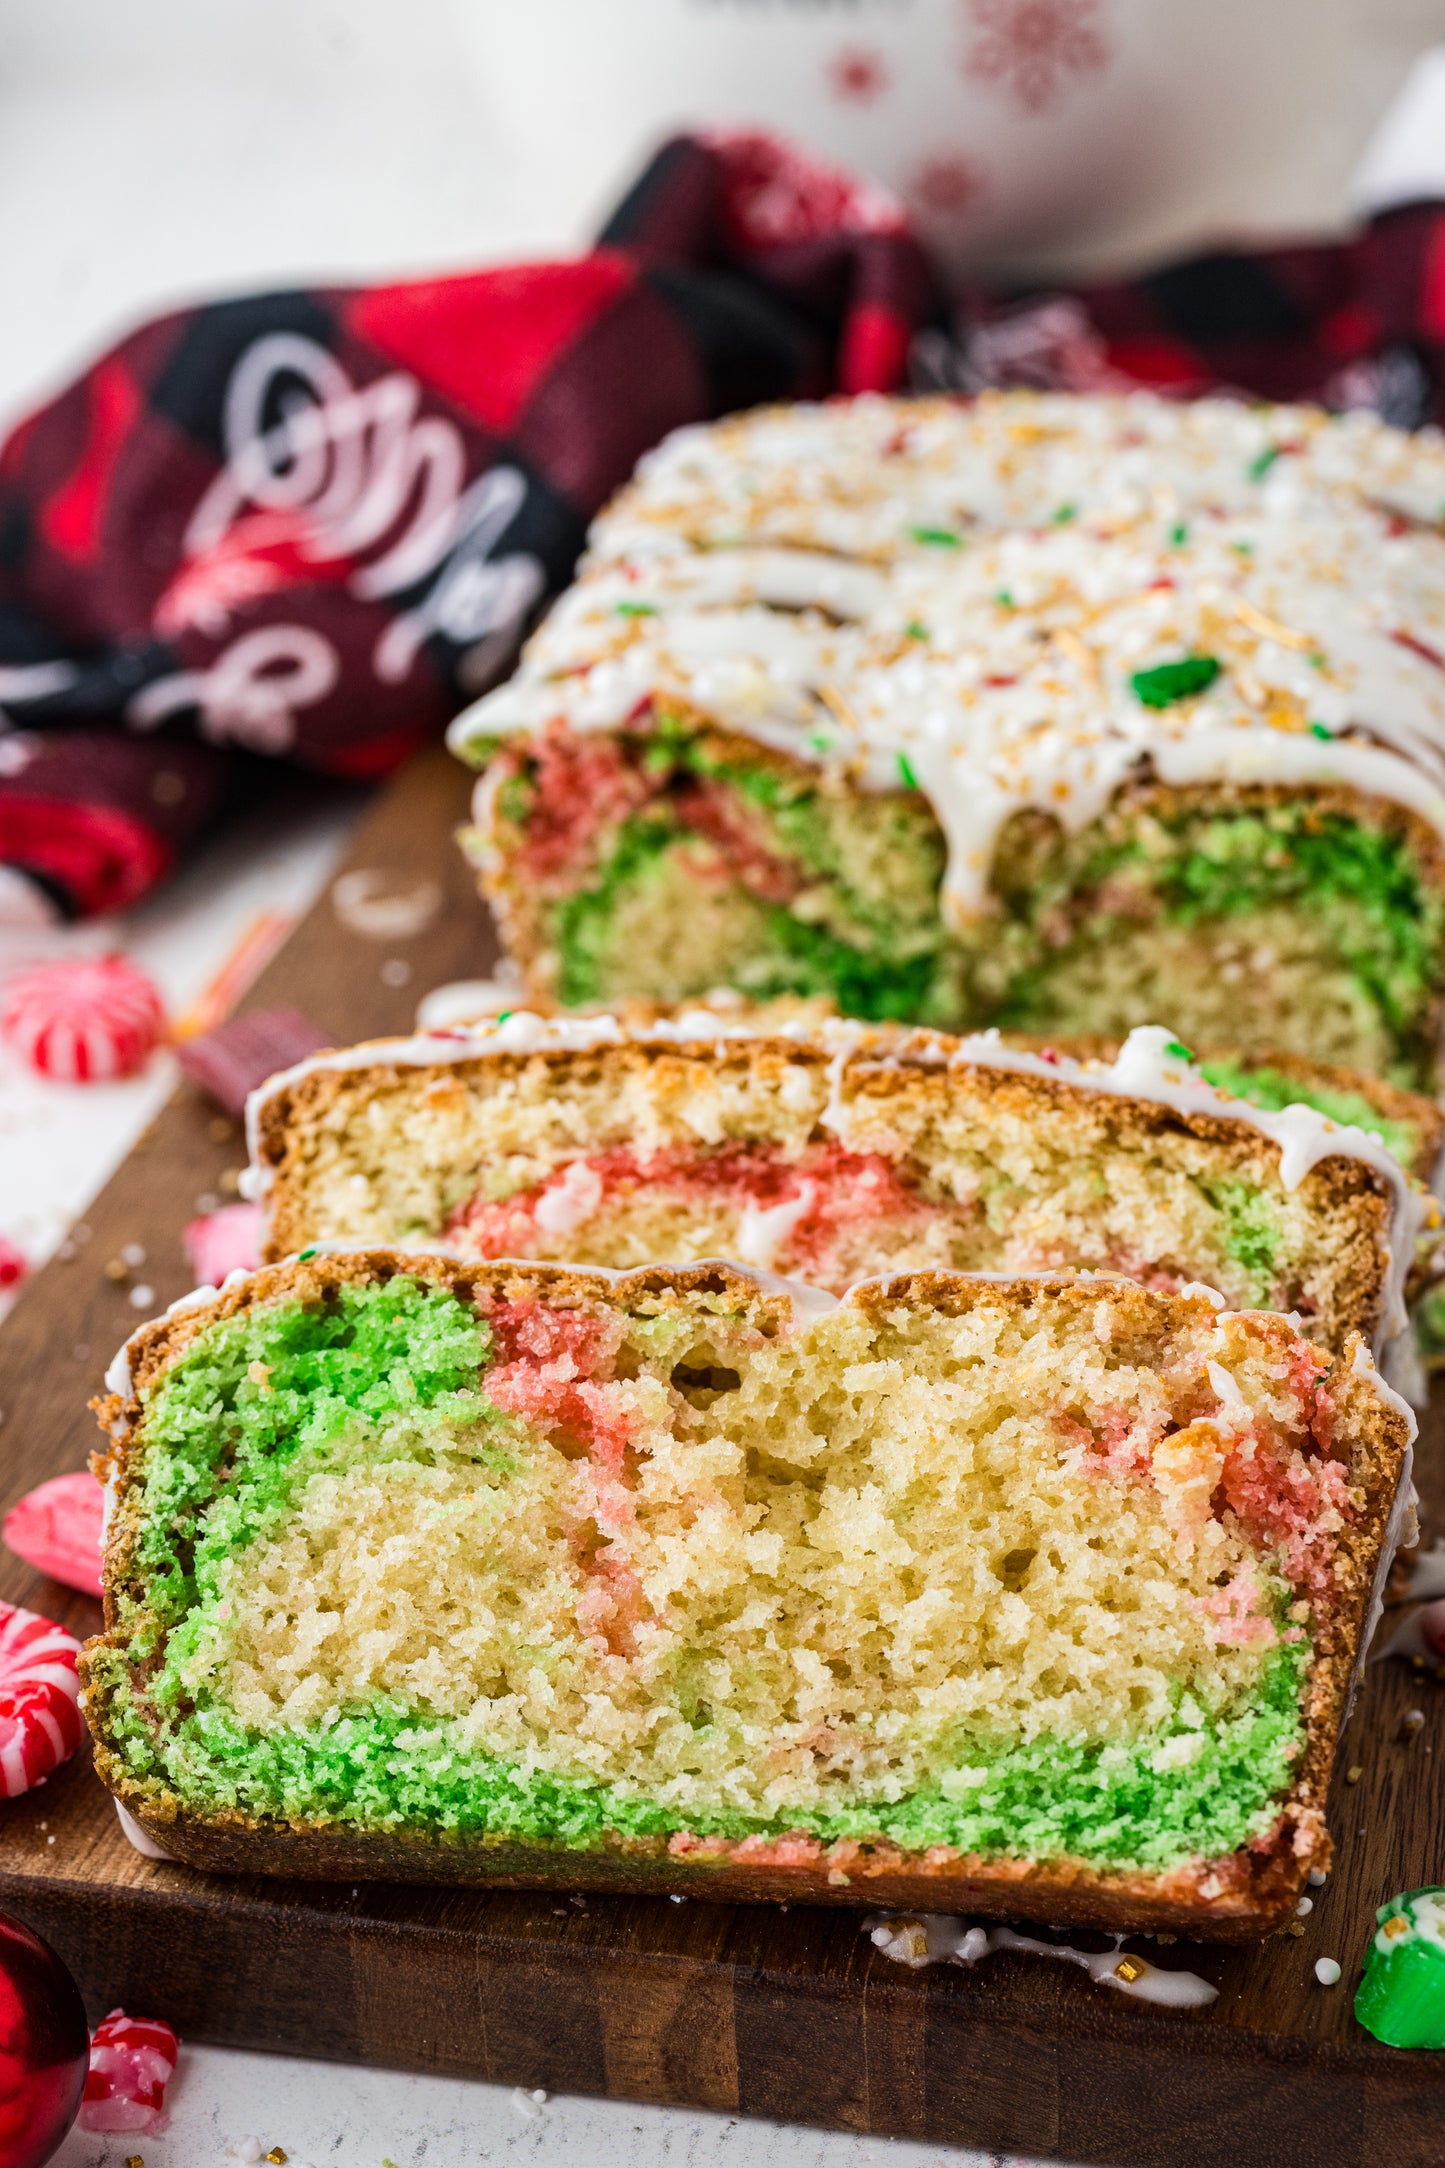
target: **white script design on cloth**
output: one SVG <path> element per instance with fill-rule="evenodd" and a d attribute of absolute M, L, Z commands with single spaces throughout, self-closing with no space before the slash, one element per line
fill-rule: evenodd
<path fill-rule="evenodd" d="M 193 628 L 220 638 L 238 606 L 302 579 L 339 584 L 360 601 L 376 601 L 422 590 L 381 629 L 370 661 L 378 681 L 404 683 L 425 641 L 435 635 L 476 652 L 463 658 L 462 675 L 476 681 L 493 653 L 514 635 L 546 586 L 543 567 L 531 552 L 493 553 L 525 502 L 527 481 L 516 466 L 498 463 L 468 481 L 466 445 L 450 417 L 421 413 L 422 390 L 415 376 L 396 370 L 359 389 L 332 353 L 300 333 L 278 332 L 256 339 L 239 358 L 227 386 L 223 424 L 226 461 L 192 514 L 183 545 L 183 569 L 156 607 L 156 628 L 166 638 Z M 179 672 L 144 687 L 126 712 L 133 727 L 152 728 L 177 710 L 199 707 L 203 733 L 270 753 L 286 752 L 295 739 L 295 710 L 322 701 L 338 682 L 341 664 L 331 640 L 313 626 L 282 624 L 245 632 L 204 669 Z"/>

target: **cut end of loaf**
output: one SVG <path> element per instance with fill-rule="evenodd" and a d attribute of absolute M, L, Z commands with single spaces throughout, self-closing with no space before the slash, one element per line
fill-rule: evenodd
<path fill-rule="evenodd" d="M 1272 1924 L 1326 1844 L 1320 1811 L 1347 1672 L 1405 1443 L 1406 1422 L 1365 1374 L 1310 1347 L 1283 1321 L 1104 1281 L 1001 1283 L 933 1273 L 869 1285 L 837 1305 L 804 1307 L 728 1266 L 604 1275 L 371 1254 L 275 1268 L 139 1335 L 114 1459 L 119 1491 L 107 1562 L 107 1634 L 86 1655 L 87 1691 L 105 1779 L 179 1857 L 289 1871 L 523 1878 L 929 1903 L 1236 1934 Z"/>

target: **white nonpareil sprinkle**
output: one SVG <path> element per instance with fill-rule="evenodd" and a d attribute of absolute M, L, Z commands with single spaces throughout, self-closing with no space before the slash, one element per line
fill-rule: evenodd
<path fill-rule="evenodd" d="M 1313 1911 L 1313 1900 L 1307 1896 L 1303 1896 L 1297 1901 L 1296 1912 L 1299 1917 L 1306 1917 Z"/>
<path fill-rule="evenodd" d="M 1320 1984 L 1327 1987 L 1337 1984 L 1341 1976 L 1341 1964 L 1333 1958 L 1324 1957 L 1317 1960 L 1314 1967 L 1315 1977 Z"/>
<path fill-rule="evenodd" d="M 539 2119 L 541 2113 L 540 2101 L 545 2099 L 545 2094 L 539 2096 L 518 2087 L 513 2090 L 511 2097 L 511 2104 L 515 2112 L 529 2120 Z"/>
<path fill-rule="evenodd" d="M 1320 1868 L 1314 1867 L 1309 1870 L 1308 1880 L 1312 1887 L 1322 1887 L 1327 1881 L 1327 1871 Z"/>
<path fill-rule="evenodd" d="M 122 1246 L 120 1256 L 126 1266 L 133 1269 L 145 1264 L 147 1254 L 144 1246 L 136 1242 L 131 1242 Z"/>
<path fill-rule="evenodd" d="M 156 1300 L 155 1289 L 148 1284 L 141 1283 L 130 1289 L 127 1299 L 131 1307 L 140 1310 L 147 1310 L 154 1307 Z"/>
<path fill-rule="evenodd" d="M 262 2160 L 265 2149 L 260 2140 L 252 2135 L 241 2140 L 237 2148 L 238 2158 L 250 2168 Z"/>

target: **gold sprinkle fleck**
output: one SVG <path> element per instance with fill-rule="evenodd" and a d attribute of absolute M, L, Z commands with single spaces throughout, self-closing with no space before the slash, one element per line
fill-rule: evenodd
<path fill-rule="evenodd" d="M 126 2157 L 125 2168 L 144 2168 L 143 2156 L 137 2154 Z"/>
<path fill-rule="evenodd" d="M 277 2145 L 269 2149 L 265 2155 L 266 2162 L 277 2164 L 277 2168 L 281 2168 L 281 2164 L 285 2164 L 288 2159 L 287 2153 L 281 2146 Z"/>
<path fill-rule="evenodd" d="M 1115 1976 L 1126 1983 L 1133 1983 L 1142 1977 L 1148 1968 L 1142 1961 L 1132 1956 L 1124 1956 L 1114 1968 Z"/>
<path fill-rule="evenodd" d="M 118 1283 L 124 1281 L 128 1276 L 128 1268 L 121 1258 L 117 1257 L 109 1260 L 103 1267 L 104 1276 L 109 1280 Z"/>
<path fill-rule="evenodd" d="M 269 1386 L 272 1367 L 254 1359 L 248 1366 L 247 1375 L 250 1381 L 258 1385 L 263 1394 L 269 1394 L 273 1389 Z"/>
<path fill-rule="evenodd" d="M 211 1142 L 220 1143 L 229 1142 L 235 1133 L 233 1123 L 223 1118 L 215 1118 L 209 1122 L 207 1132 Z"/>
<path fill-rule="evenodd" d="M 1353 1785 L 1359 1782 L 1363 1774 L 1362 1765 L 1351 1765 L 1345 1772 L 1345 1781 L 1349 1784 Z"/>
<path fill-rule="evenodd" d="M 1291 1937 L 1300 1938 L 1306 1933 L 1303 1923 L 1297 1919 L 1289 1923 L 1286 1931 Z"/>
<path fill-rule="evenodd" d="M 1314 647 L 1316 643 L 1312 635 L 1298 632 L 1267 615 L 1241 596 L 1235 600 L 1235 615 L 1246 625 L 1260 635 L 1288 648 L 1303 650 Z"/>
<path fill-rule="evenodd" d="M 238 1193 L 241 1169 L 225 1169 L 219 1179 L 219 1187 L 223 1195 L 234 1197 Z"/>
<path fill-rule="evenodd" d="M 1398 1914 L 1392 1916 L 1383 1923 L 1382 1933 L 1389 1939 L 1395 1939 L 1410 1932 L 1410 1922 L 1404 1915 Z"/>

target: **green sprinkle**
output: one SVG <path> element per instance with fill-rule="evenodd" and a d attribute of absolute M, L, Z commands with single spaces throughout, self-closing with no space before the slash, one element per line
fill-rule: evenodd
<path fill-rule="evenodd" d="M 941 547 L 956 548 L 961 546 L 961 538 L 953 531 L 937 527 L 917 525 L 908 527 L 907 532 L 911 539 L 921 544 Z"/>
<path fill-rule="evenodd" d="M 832 748 L 833 742 L 824 731 L 814 731 L 809 734 L 808 741 L 810 748 L 821 755 L 829 752 Z"/>
<path fill-rule="evenodd" d="M 1327 667 L 1327 657 L 1321 652 L 1316 651 L 1309 654 L 1307 659 L 1310 666 L 1321 671 Z"/>
<path fill-rule="evenodd" d="M 1077 516 L 1078 507 L 1076 503 L 1066 502 L 1058 507 L 1051 516 L 1051 524 L 1067 524 Z"/>
<path fill-rule="evenodd" d="M 998 605 L 1006 609 L 1011 610 L 1015 608 L 1015 602 L 1010 590 L 998 590 L 994 598 Z"/>
<path fill-rule="evenodd" d="M 929 628 L 917 620 L 910 620 L 905 628 L 907 637 L 914 640 L 925 640 L 930 637 Z"/>
<path fill-rule="evenodd" d="M 1244 540 L 1235 540 L 1230 543 L 1231 550 L 1244 557 L 1251 557 L 1254 553 L 1254 546 L 1251 542 Z"/>
<path fill-rule="evenodd" d="M 1176 661 L 1133 673 L 1130 683 L 1138 699 L 1149 708 L 1160 709 L 1205 691 L 1221 675 L 1222 665 L 1215 657 L 1203 654 L 1192 654 Z"/>
<path fill-rule="evenodd" d="M 1328 727 L 1317 721 L 1311 721 L 1309 725 L 1309 733 L 1320 739 L 1328 741 L 1332 739 L 1333 734 Z"/>
<path fill-rule="evenodd" d="M 650 616 L 658 614 L 656 607 L 649 603 L 626 600 L 617 602 L 614 606 L 615 614 L 631 618 Z"/>
<path fill-rule="evenodd" d="M 1172 1058 L 1189 1062 L 1194 1060 L 1194 1052 L 1177 1040 L 1169 1040 L 1164 1049 L 1166 1055 Z"/>
<path fill-rule="evenodd" d="M 1169 539 L 1172 546 L 1182 546 L 1188 539 L 1189 530 L 1186 523 L 1180 522 L 1171 529 Z"/>
<path fill-rule="evenodd" d="M 919 790 L 919 785 L 908 756 L 904 752 L 899 752 L 896 757 L 898 770 L 905 787 L 911 790 Z"/>
<path fill-rule="evenodd" d="M 309 1246 L 301 1251 L 298 1256 L 298 1262 L 304 1262 L 314 1258 L 317 1254 L 317 1248 L 314 1246 Z"/>
<path fill-rule="evenodd" d="M 1261 481 L 1281 455 L 1281 447 L 1270 445 L 1261 451 L 1249 464 L 1247 471 L 1250 479 L 1256 481 Z"/>
<path fill-rule="evenodd" d="M 505 1023 L 515 1012 L 509 1008 L 496 1013 L 495 1023 L 498 1025 Z"/>

